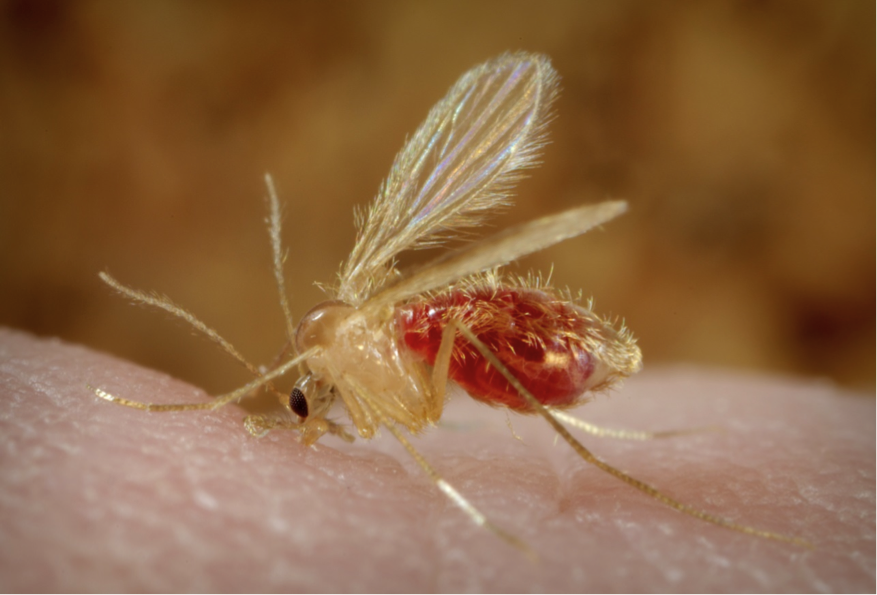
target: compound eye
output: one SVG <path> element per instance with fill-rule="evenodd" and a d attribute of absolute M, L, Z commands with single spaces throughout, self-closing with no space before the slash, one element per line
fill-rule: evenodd
<path fill-rule="evenodd" d="M 304 394 L 298 387 L 292 389 L 289 402 L 289 406 L 293 413 L 304 419 L 308 417 L 309 412 L 307 400 Z"/>

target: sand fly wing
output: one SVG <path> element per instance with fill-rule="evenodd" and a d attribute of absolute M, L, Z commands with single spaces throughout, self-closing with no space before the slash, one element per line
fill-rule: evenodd
<path fill-rule="evenodd" d="M 340 275 L 339 299 L 357 306 L 389 280 L 387 273 L 395 255 L 404 250 L 435 245 L 458 229 L 475 226 L 490 210 L 508 204 L 511 187 L 520 178 L 523 169 L 534 166 L 545 140 L 545 126 L 549 118 L 551 104 L 557 93 L 557 76 L 546 56 L 514 52 L 504 55 L 476 67 L 464 74 L 438 104 L 396 157 L 389 175 L 367 213 L 357 215 L 358 240 Z"/>
<path fill-rule="evenodd" d="M 450 252 L 386 286 L 369 299 L 364 308 L 377 308 L 402 301 L 412 296 L 443 287 L 464 277 L 506 264 L 525 255 L 539 251 L 564 240 L 577 236 L 618 216 L 627 210 L 626 201 L 606 201 L 598 204 L 579 207 L 537 219 L 521 225 L 507 229 L 490 237 L 454 252 Z"/>

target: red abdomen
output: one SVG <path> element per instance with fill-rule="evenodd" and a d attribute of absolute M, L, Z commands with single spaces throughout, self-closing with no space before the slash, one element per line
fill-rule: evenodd
<path fill-rule="evenodd" d="M 443 330 L 450 320 L 456 319 L 468 326 L 504 364 L 517 379 L 544 405 L 562 407 L 574 404 L 590 386 L 589 379 L 594 371 L 595 361 L 587 350 L 586 337 L 594 331 L 594 321 L 585 310 L 549 291 L 526 288 L 485 286 L 461 289 L 455 288 L 441 294 L 424 298 L 399 308 L 396 315 L 398 333 L 402 342 L 432 366 L 441 342 Z M 532 409 L 500 373 L 469 343 L 458 335 L 452 353 L 449 376 L 474 398 L 492 405 L 502 405 L 518 411 L 528 411 Z"/>

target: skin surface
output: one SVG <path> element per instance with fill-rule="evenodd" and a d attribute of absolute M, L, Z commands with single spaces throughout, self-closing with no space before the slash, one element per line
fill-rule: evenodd
<path fill-rule="evenodd" d="M 541 557 L 536 563 L 472 522 L 445 499 L 387 433 L 370 443 L 345 444 L 330 437 L 311 450 L 298 444 L 292 432 L 276 432 L 258 440 L 245 433 L 236 405 L 216 412 L 146 413 L 102 402 L 85 388 L 89 383 L 126 398 L 167 402 L 207 399 L 203 391 L 167 376 L 85 348 L 0 329 L 0 408 L 2 424 L 0 587 L 3 591 L 682 591 L 873 591 L 875 587 L 875 404 L 871 397 L 842 393 L 830 384 L 682 368 L 642 373 L 609 398 L 599 397 L 576 412 L 594 423 L 615 427 L 661 430 L 720 424 L 727 430 L 641 443 L 580 436 L 597 455 L 683 501 L 739 522 L 812 541 L 813 550 L 732 532 L 674 512 L 583 462 L 564 444 L 553 445 L 552 430 L 537 418 L 510 417 L 523 443 L 510 436 L 505 414 L 457 395 L 449 405 L 442 426 L 413 441 L 431 463 L 494 522 L 527 542 Z"/>

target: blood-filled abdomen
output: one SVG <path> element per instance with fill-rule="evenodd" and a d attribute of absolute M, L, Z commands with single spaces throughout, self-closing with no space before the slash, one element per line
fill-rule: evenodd
<path fill-rule="evenodd" d="M 423 297 L 398 308 L 396 315 L 397 331 L 402 342 L 430 365 L 434 364 L 445 327 L 452 318 L 463 323 L 488 347 L 521 383 L 545 406 L 566 407 L 576 404 L 586 391 L 605 387 L 617 377 L 628 375 L 623 371 L 614 369 L 595 353 L 612 347 L 611 342 L 623 339 L 636 358 L 635 371 L 639 369 L 639 350 L 625 331 L 618 332 L 596 316 L 550 289 L 500 286 L 488 283 L 447 290 L 435 295 Z M 491 364 L 464 338 L 458 334 L 452 352 L 449 377 L 461 386 L 474 398 L 492 405 L 505 406 L 517 411 L 533 410 L 525 400 Z"/>

